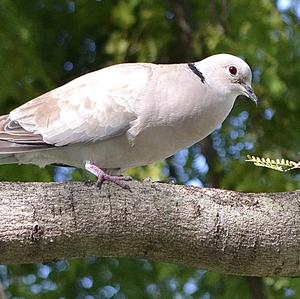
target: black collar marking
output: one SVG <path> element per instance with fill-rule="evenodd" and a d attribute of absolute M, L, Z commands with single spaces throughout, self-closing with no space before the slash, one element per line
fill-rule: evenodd
<path fill-rule="evenodd" d="M 193 71 L 192 72 L 200 78 L 202 83 L 205 84 L 205 78 L 203 74 L 198 70 L 194 63 L 188 63 L 189 68 Z"/>

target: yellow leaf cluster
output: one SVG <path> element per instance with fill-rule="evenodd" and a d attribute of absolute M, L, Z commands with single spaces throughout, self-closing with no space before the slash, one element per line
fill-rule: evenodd
<path fill-rule="evenodd" d="M 247 155 L 246 163 L 247 162 L 251 162 L 255 164 L 253 165 L 260 167 L 264 167 L 283 172 L 285 172 L 289 171 L 293 169 L 300 168 L 300 162 L 297 163 L 297 162 L 284 159 L 278 159 L 274 160 L 269 158 L 262 158 L 255 156 Z"/>

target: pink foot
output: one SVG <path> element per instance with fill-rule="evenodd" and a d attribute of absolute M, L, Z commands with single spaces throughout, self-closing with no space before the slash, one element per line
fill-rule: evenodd
<path fill-rule="evenodd" d="M 130 177 L 118 176 L 116 176 L 110 175 L 106 173 L 100 168 L 94 164 L 89 161 L 87 161 L 85 165 L 85 169 L 96 176 L 97 176 L 97 185 L 100 189 L 104 181 L 115 183 L 113 184 L 115 184 L 125 189 L 130 189 L 128 185 L 127 185 L 125 181 L 127 181 L 131 179 Z"/>

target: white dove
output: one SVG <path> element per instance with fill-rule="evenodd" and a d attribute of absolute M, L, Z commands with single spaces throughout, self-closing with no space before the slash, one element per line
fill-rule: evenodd
<path fill-rule="evenodd" d="M 25 164 L 35 164 L 41 167 L 50 164 L 62 164 L 86 169 L 98 177 L 98 182 L 111 181 L 121 186 L 126 186 L 123 176 L 115 176 L 129 168 L 148 164 L 169 157 L 179 150 L 190 146 L 204 138 L 223 122 L 231 110 L 238 95 L 245 95 L 257 103 L 257 98 L 251 86 L 252 75 L 250 67 L 240 58 L 227 54 L 218 54 L 194 63 L 169 64 L 133 63 L 113 65 L 82 76 L 64 85 L 46 93 L 20 106 L 9 113 L 0 117 L 0 164 L 14 163 Z"/>

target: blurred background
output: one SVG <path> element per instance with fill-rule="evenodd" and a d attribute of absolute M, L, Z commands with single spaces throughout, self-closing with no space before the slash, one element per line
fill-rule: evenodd
<path fill-rule="evenodd" d="M 175 0 L 163 1 L 141 0 L 79 0 L 75 1 L 31 0 L 0 0 L 0 114 L 5 114 L 15 107 L 82 74 L 113 64 L 125 62 L 138 62 L 174 63 L 200 60 L 212 54 L 225 52 L 239 56 L 247 61 L 253 69 L 254 88 L 261 101 L 257 107 L 243 97 L 239 97 L 230 115 L 221 127 L 205 140 L 189 149 L 183 150 L 167 160 L 147 167 L 130 170 L 128 174 L 141 179 L 149 176 L 153 179 L 172 179 L 181 184 L 220 188 L 250 192 L 269 192 L 295 190 L 300 186 L 300 174 L 296 172 L 285 174 L 244 163 L 247 154 L 299 161 L 300 140 L 299 136 L 300 120 L 300 32 L 299 27 L 300 1 L 284 0 L 273 1 L 219 0 L 204 1 L 194 0 Z M 83 260 L 65 261 L 33 265 L 0 265 L 0 279 L 7 298 L 71 298 L 82 299 L 105 298 L 203 298 L 300 298 L 300 279 L 234 277 L 176 265 L 157 263 L 145 260 L 132 260 L 113 258 L 88 258 Z M 10 166 L 0 166 L 0 181 L 48 181 L 85 180 L 89 177 L 84 171 L 58 167 L 39 168 L 34 166 Z"/>

